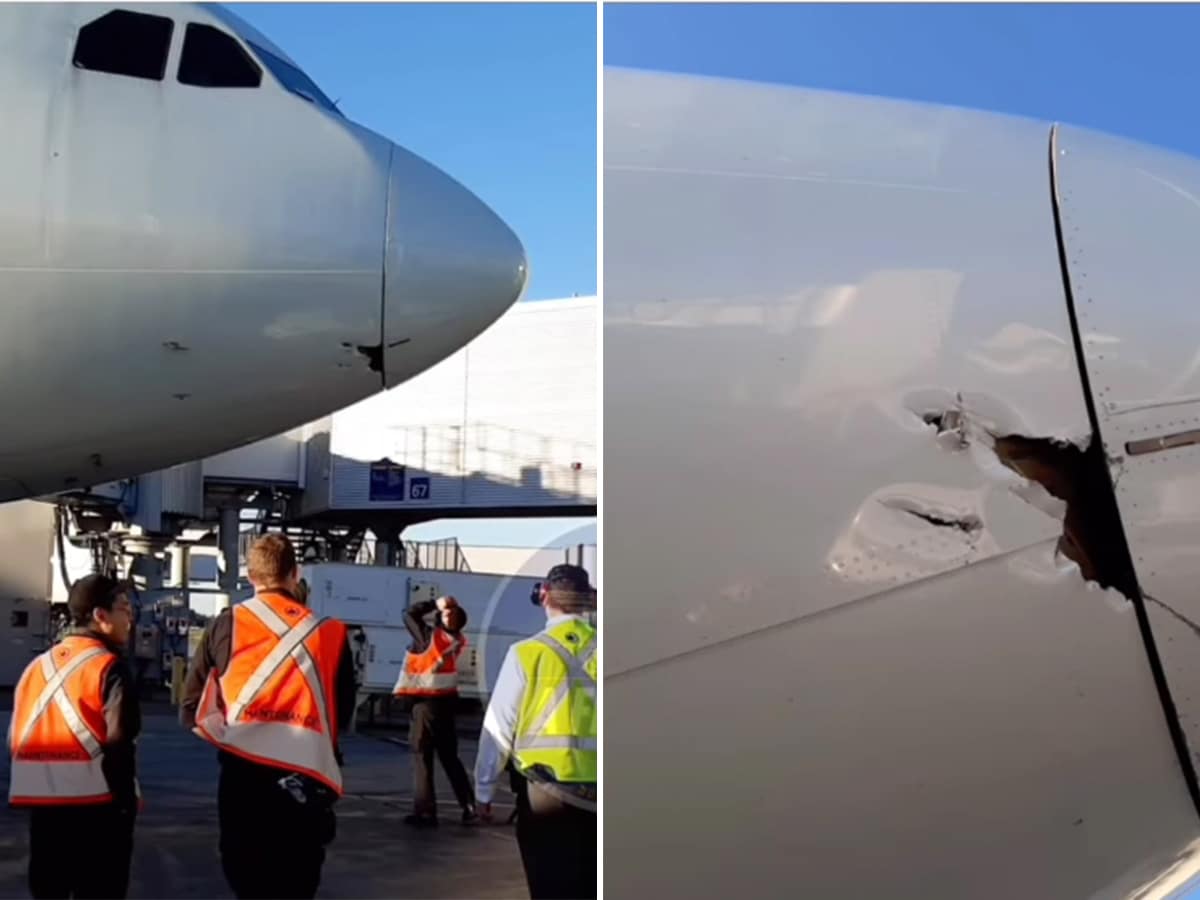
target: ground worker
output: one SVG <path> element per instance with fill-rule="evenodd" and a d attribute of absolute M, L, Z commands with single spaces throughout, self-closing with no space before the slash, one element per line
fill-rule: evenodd
<path fill-rule="evenodd" d="M 126 897 L 128 887 L 134 826 L 140 798 L 136 774 L 136 740 L 141 728 L 140 703 L 130 670 L 123 657 L 133 627 L 133 610 L 126 586 L 112 578 L 95 573 L 74 582 L 67 603 L 71 625 L 59 643 L 33 660 L 16 685 L 8 738 L 11 761 L 10 805 L 31 808 L 28 880 L 32 897 Z"/>
<path fill-rule="evenodd" d="M 435 753 L 447 774 L 462 812 L 462 824 L 473 824 L 477 819 L 469 778 L 458 754 L 456 715 L 458 699 L 457 662 L 467 642 L 462 632 L 468 617 L 454 597 L 444 596 L 436 600 L 413 604 L 406 612 L 405 621 L 413 640 L 392 693 L 412 701 L 409 743 L 413 766 L 414 790 L 413 813 L 405 818 L 404 823 L 419 827 L 435 827 L 439 823 L 434 786 L 434 759 Z M 436 618 L 432 624 L 425 620 L 436 611 Z"/>
<path fill-rule="evenodd" d="M 319 886 L 326 848 L 337 830 L 333 806 L 343 792 L 338 734 L 348 727 L 355 705 L 354 672 L 343 623 L 314 615 L 298 598 L 299 574 L 293 545 L 284 535 L 268 534 L 258 539 L 247 552 L 248 576 L 256 595 L 219 614 L 208 627 L 193 658 L 180 707 L 183 724 L 219 748 L 220 773 L 218 786 L 219 846 L 225 877 L 237 897 L 313 898 Z"/>
<path fill-rule="evenodd" d="M 508 648 L 485 715 L 475 769 L 476 798 L 481 819 L 491 821 L 491 804 L 499 776 L 508 766 L 516 797 L 516 833 L 531 898 L 596 898 L 596 794 L 597 768 L 596 655 L 598 634 L 588 617 L 596 608 L 595 593 L 583 568 L 566 564 L 555 566 L 530 598 L 547 612 L 547 625 L 541 632 Z"/>

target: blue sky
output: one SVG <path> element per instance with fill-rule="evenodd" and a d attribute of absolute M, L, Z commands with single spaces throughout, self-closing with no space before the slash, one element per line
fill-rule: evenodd
<path fill-rule="evenodd" d="M 1093 128 L 1200 155 L 1200 119 L 1193 112 L 1200 75 L 1200 56 L 1195 51 L 1195 36 L 1200 33 L 1200 6 L 1189 4 L 995 4 L 629 5 L 609 4 L 604 11 L 605 64 L 741 78 L 953 104 L 1065 122 Z"/>
<path fill-rule="evenodd" d="M 226 4 L 229 8 L 286 50 L 347 116 L 432 161 L 481 197 L 515 229 L 526 247 L 532 271 L 527 300 L 596 294 L 596 10 L 591 4 L 307 4 Z"/>

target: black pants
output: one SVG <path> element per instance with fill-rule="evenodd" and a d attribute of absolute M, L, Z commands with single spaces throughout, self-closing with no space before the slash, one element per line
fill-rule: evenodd
<path fill-rule="evenodd" d="M 414 810 L 417 814 L 436 816 L 437 810 L 434 786 L 434 760 L 436 755 L 449 778 L 459 805 L 464 809 L 474 806 L 470 781 L 458 754 L 455 714 L 457 699 L 448 697 L 418 700 L 413 703 L 409 743 L 413 756 L 414 784 Z"/>
<path fill-rule="evenodd" d="M 313 808 L 299 806 L 276 784 L 286 773 L 223 754 L 218 787 L 219 845 L 223 871 L 233 893 L 239 898 L 314 898 L 319 886 L 327 846 L 333 839 L 336 821 L 332 807 Z"/>
<path fill-rule="evenodd" d="M 125 898 L 128 890 L 135 815 L 128 811 L 120 811 L 113 805 L 33 808 L 30 818 L 30 855 L 28 875 L 31 895 L 35 898 Z"/>
<path fill-rule="evenodd" d="M 535 900 L 576 900 L 580 898 L 597 898 L 597 813 L 566 802 L 536 783 L 529 781 L 518 774 L 512 774 L 517 808 L 516 835 L 531 898 Z"/>

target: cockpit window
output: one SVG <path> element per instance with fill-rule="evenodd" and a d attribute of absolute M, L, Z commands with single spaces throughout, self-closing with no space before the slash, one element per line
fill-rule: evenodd
<path fill-rule="evenodd" d="M 296 67 L 251 41 L 246 41 L 272 73 L 286 89 L 336 114 L 342 115 L 334 104 L 315 84 L 309 77 Z"/>
<path fill-rule="evenodd" d="M 219 29 L 204 24 L 188 23 L 177 75 L 179 82 L 194 86 L 216 88 L 257 88 L 261 84 L 262 70 L 234 38 Z"/>
<path fill-rule="evenodd" d="M 164 78 L 173 28 L 173 20 L 165 17 L 121 10 L 114 10 L 80 28 L 72 63 L 79 69 L 160 81 Z"/>

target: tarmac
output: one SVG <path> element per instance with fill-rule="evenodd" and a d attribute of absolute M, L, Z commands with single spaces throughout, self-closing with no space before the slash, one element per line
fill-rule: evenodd
<path fill-rule="evenodd" d="M 442 820 L 439 828 L 417 830 L 403 824 L 403 817 L 411 811 L 411 764 L 403 730 L 362 730 L 343 737 L 345 794 L 337 806 L 337 837 L 328 849 L 318 898 L 528 898 L 513 826 L 504 824 L 514 805 L 506 781 L 494 804 L 495 825 L 462 826 L 450 786 L 439 767 L 435 784 Z M 213 747 L 179 726 L 174 708 L 161 702 L 143 705 L 143 734 L 139 742 L 139 772 L 145 807 L 137 822 L 129 898 L 231 898 L 217 855 L 216 759 Z M 27 897 L 27 814 L 4 805 L 0 812 L 0 897 Z M 460 755 L 469 773 L 473 767 L 478 730 L 472 717 L 460 722 Z M 0 754 L 0 781 L 8 791 L 9 767 L 8 754 Z M 12 700 L 4 696 L 0 713 L 7 730 Z M 64 847 L 64 865 L 70 865 L 70 849 Z"/>

